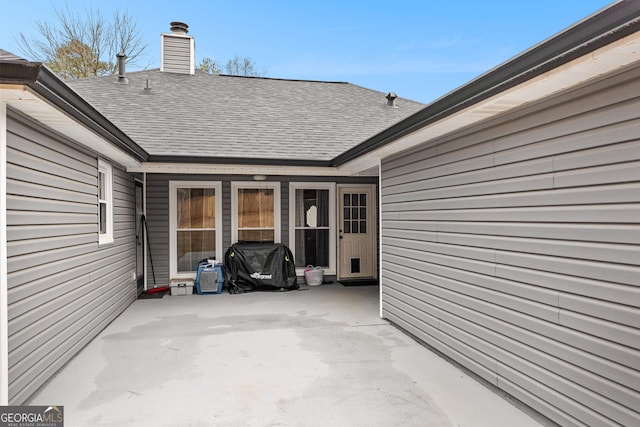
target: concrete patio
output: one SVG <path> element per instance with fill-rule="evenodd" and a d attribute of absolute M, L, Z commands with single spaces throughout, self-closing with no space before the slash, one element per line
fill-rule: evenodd
<path fill-rule="evenodd" d="M 550 425 L 548 421 L 502 396 L 432 352 L 379 317 L 378 286 L 347 287 L 331 284 L 292 292 L 178 296 L 138 300 L 110 325 L 28 402 L 32 405 L 64 405 L 66 426 L 367 426 L 529 426 Z"/>

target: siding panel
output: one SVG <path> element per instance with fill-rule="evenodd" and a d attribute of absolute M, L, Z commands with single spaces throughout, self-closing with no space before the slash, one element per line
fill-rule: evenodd
<path fill-rule="evenodd" d="M 640 70 L 631 69 L 494 120 L 450 135 L 382 161 L 382 315 L 402 328 L 562 425 L 640 425 L 640 96 Z"/>
<path fill-rule="evenodd" d="M 164 71 L 168 72 L 189 73 L 190 71 L 191 61 L 190 50 L 191 38 L 183 37 L 179 37 L 168 35 L 163 35 L 163 61 Z"/>
<path fill-rule="evenodd" d="M 76 148 L 72 142 L 64 139 L 27 118 L 10 113 L 8 123 L 7 194 L 9 377 L 9 404 L 22 404 L 136 298 L 136 288 L 131 276 L 135 268 L 135 235 L 133 219 L 134 178 L 113 163 L 114 242 L 108 245 L 98 245 L 97 156 Z"/>

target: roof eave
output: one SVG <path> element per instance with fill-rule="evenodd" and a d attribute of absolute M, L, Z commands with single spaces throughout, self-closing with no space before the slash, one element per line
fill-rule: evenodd
<path fill-rule="evenodd" d="M 34 83 L 38 78 L 42 64 L 38 62 L 18 61 L 7 61 L 3 62 L 0 62 L 0 83 L 7 84 L 26 85 Z"/>
<path fill-rule="evenodd" d="M 70 88 L 51 71 L 42 65 L 37 80 L 27 86 L 37 93 L 95 132 L 126 153 L 141 161 L 146 161 L 150 155 L 91 105 Z"/>
<path fill-rule="evenodd" d="M 143 149 L 75 92 L 50 70 L 40 62 L 18 61 L 6 61 L 0 63 L 0 84 L 24 86 L 45 100 L 107 141 L 125 154 L 134 158 L 138 161 L 145 161 L 150 155 Z"/>
<path fill-rule="evenodd" d="M 585 55 L 624 38 L 640 30 L 640 11 L 635 1 L 620 1 L 596 13 L 480 76 L 463 86 L 438 99 L 413 115 L 405 119 L 334 158 L 331 163 L 337 167 L 344 165 L 414 132 L 533 79 Z"/>
<path fill-rule="evenodd" d="M 300 167 L 331 167 L 333 163 L 329 160 L 290 159 L 284 158 L 279 159 L 265 158 L 222 157 L 220 156 L 183 156 L 161 155 L 151 155 L 147 160 L 148 163 L 175 163 L 198 164 L 221 164 L 225 165 L 234 164 L 240 164 L 262 166 Z"/>

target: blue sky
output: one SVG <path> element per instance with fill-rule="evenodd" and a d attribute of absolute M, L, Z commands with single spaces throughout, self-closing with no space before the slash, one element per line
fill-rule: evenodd
<path fill-rule="evenodd" d="M 467 1 L 395 0 L 335 0 L 313 1 L 267 0 L 191 1 L 185 0 L 144 2 L 112 0 L 25 1 L 7 0 L 2 7 L 0 31 L 0 48 L 20 55 L 14 36 L 21 32 L 28 36 L 34 33 L 35 21 L 53 19 L 53 8 L 69 7 L 82 13 L 91 6 L 107 17 L 115 10 L 126 11 L 137 20 L 142 37 L 148 44 L 144 66 L 159 68 L 160 34 L 169 31 L 169 21 L 180 21 L 189 24 L 189 33 L 196 39 L 196 63 L 206 56 L 215 58 L 222 63 L 235 56 L 249 56 L 269 77 L 297 79 L 345 81 L 382 92 L 394 91 L 400 96 L 428 103 L 612 3 L 606 0 Z"/>

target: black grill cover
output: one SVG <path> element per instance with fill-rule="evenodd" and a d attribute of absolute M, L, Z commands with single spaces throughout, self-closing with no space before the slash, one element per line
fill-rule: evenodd
<path fill-rule="evenodd" d="M 299 288 L 296 275 L 293 255 L 287 246 L 280 244 L 248 243 L 234 243 L 225 254 L 225 277 L 230 294 L 254 291 L 269 291 L 294 290 Z"/>

